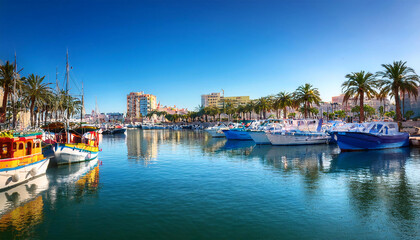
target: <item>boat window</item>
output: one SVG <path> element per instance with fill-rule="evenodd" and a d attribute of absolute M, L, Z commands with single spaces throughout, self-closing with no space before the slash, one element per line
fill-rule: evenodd
<path fill-rule="evenodd" d="M 26 145 L 26 155 L 31 155 L 32 143 L 31 142 L 27 142 Z"/>
<path fill-rule="evenodd" d="M 2 149 L 2 155 L 7 155 L 7 154 L 8 150 L 7 152 L 8 148 L 7 144 L 3 144 Z"/>
<path fill-rule="evenodd" d="M 17 143 L 15 141 L 13 144 L 13 150 L 16 151 L 17 145 Z"/>
<path fill-rule="evenodd" d="M 40 143 L 36 143 L 36 148 L 39 148 L 40 147 Z"/>
<path fill-rule="evenodd" d="M 19 146 L 19 150 L 22 150 L 24 146 L 23 143 L 20 143 Z"/>
<path fill-rule="evenodd" d="M 36 146 L 36 144 L 34 142 L 32 147 L 35 148 Z"/>

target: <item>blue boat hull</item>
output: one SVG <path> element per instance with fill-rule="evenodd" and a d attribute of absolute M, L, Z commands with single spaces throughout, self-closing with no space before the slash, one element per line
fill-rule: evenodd
<path fill-rule="evenodd" d="M 329 141 L 329 144 L 337 144 L 337 142 L 336 137 L 333 136 L 337 134 L 337 132 L 327 132 L 330 137 L 331 137 Z"/>
<path fill-rule="evenodd" d="M 225 135 L 228 140 L 252 140 L 252 139 L 247 131 L 229 130 L 223 130 L 223 131 Z"/>
<path fill-rule="evenodd" d="M 381 149 L 394 148 L 405 147 L 409 145 L 409 137 L 408 133 L 402 133 L 397 135 L 379 136 L 374 134 L 357 132 L 336 132 L 334 135 L 337 141 L 337 143 L 341 150 L 346 151 L 372 150 Z"/>

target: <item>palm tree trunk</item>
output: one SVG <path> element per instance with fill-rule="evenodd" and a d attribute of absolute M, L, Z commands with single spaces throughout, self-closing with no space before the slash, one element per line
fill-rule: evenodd
<path fill-rule="evenodd" d="M 365 120 L 364 113 L 364 93 L 361 93 L 360 96 L 360 115 L 359 122 L 361 123 Z"/>
<path fill-rule="evenodd" d="M 283 118 L 286 119 L 287 115 L 287 107 L 284 107 L 283 110 Z"/>
<path fill-rule="evenodd" d="M 405 96 L 403 92 L 402 94 L 402 114 L 403 118 L 405 114 Z"/>
<path fill-rule="evenodd" d="M 31 101 L 30 109 L 30 113 L 31 125 L 34 126 L 34 101 Z"/>
<path fill-rule="evenodd" d="M 4 91 L 4 94 L 2 103 L 2 107 L 0 109 L 0 122 L 4 122 L 6 121 L 6 117 L 7 101 L 9 93 L 9 89 L 6 85 L 6 87 L 3 87 Z"/>
<path fill-rule="evenodd" d="M 304 104 L 305 109 L 304 110 L 304 114 L 305 120 L 307 118 L 308 110 L 308 104 L 306 101 Z"/>
<path fill-rule="evenodd" d="M 399 93 L 399 91 L 394 91 L 394 94 L 396 106 L 396 118 L 399 123 L 402 119 L 401 110 L 401 103 Z"/>

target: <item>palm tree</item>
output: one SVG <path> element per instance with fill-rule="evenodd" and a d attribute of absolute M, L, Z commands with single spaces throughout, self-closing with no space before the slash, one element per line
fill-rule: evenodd
<path fill-rule="evenodd" d="M 401 89 L 402 103 L 402 116 L 405 116 L 405 97 L 407 93 L 408 97 L 409 98 L 411 97 L 409 96 L 414 96 L 416 100 L 417 99 L 418 93 L 418 88 L 417 83 L 413 84 L 412 83 L 411 81 L 405 80 L 402 83 Z"/>
<path fill-rule="evenodd" d="M 32 126 L 35 126 L 35 119 L 34 108 L 36 103 L 44 99 L 46 95 L 50 90 L 49 83 L 47 83 L 43 82 L 45 76 L 41 77 L 37 75 L 32 74 L 25 78 L 25 86 L 24 86 L 26 98 L 29 100 L 30 104 L 30 113 Z"/>
<path fill-rule="evenodd" d="M 258 99 L 256 105 L 256 111 L 259 113 L 263 112 L 263 117 L 265 120 L 266 116 L 266 113 L 271 109 L 271 105 L 268 97 L 262 97 Z"/>
<path fill-rule="evenodd" d="M 293 95 L 287 92 L 284 91 L 277 94 L 276 103 L 283 112 L 283 118 L 286 119 L 287 115 L 287 107 L 292 107 L 294 104 L 293 99 Z"/>
<path fill-rule="evenodd" d="M 387 89 L 380 88 L 378 93 L 377 94 L 376 98 L 381 102 L 383 103 L 383 106 L 380 107 L 383 107 L 383 111 L 385 111 L 385 107 L 386 101 L 387 98 L 389 93 L 385 90 Z"/>
<path fill-rule="evenodd" d="M 246 104 L 244 109 L 245 113 L 249 113 L 249 119 L 250 121 L 252 117 L 252 113 L 254 108 L 254 103 L 255 102 L 251 101 Z"/>
<path fill-rule="evenodd" d="M 306 119 L 308 115 L 308 111 L 310 110 L 312 104 L 320 105 L 319 104 L 320 100 L 321 102 L 320 94 L 317 88 L 315 88 L 310 84 L 306 83 L 306 84 L 299 86 L 295 92 L 294 93 L 294 98 L 298 104 L 302 104 L 304 108 L 304 116 Z"/>
<path fill-rule="evenodd" d="M 418 76 L 412 68 L 406 66 L 406 62 L 400 61 L 394 61 L 393 64 L 384 64 L 380 65 L 385 69 L 376 73 L 383 78 L 380 83 L 382 88 L 386 91 L 390 93 L 390 95 L 394 97 L 396 106 L 396 115 L 397 121 L 402 121 L 401 107 L 400 92 L 406 93 L 410 96 L 413 95 L 417 98 L 417 88 L 420 81 Z"/>
<path fill-rule="evenodd" d="M 5 122 L 6 118 L 7 100 L 8 102 L 9 93 L 12 91 L 13 87 L 13 81 L 14 75 L 15 65 L 10 63 L 8 60 L 4 65 L 0 65 L 0 84 L 3 89 L 3 93 L 2 106 L 0 109 L 0 122 Z"/>
<path fill-rule="evenodd" d="M 373 74 L 369 72 L 361 71 L 354 73 L 348 74 L 345 76 L 348 80 L 342 84 L 342 90 L 344 94 L 343 103 L 347 103 L 350 98 L 354 98 L 356 103 L 359 98 L 360 110 L 360 115 L 359 122 L 363 122 L 365 118 L 364 109 L 364 102 L 365 94 L 368 99 L 378 95 L 374 88 L 378 86 L 378 83 Z"/>

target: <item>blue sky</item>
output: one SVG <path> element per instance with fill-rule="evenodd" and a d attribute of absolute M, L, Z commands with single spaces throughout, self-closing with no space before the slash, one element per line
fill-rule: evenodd
<path fill-rule="evenodd" d="M 233 1 L 176 0 L 134 1 L 11 1 L 0 0 L 0 61 L 13 60 L 15 50 L 24 75 L 31 73 L 46 75 L 49 81 L 54 82 L 57 67 L 61 84 L 64 79 L 66 49 L 69 48 L 72 78 L 78 82 L 84 81 L 87 111 L 94 108 L 96 95 L 101 112 L 126 112 L 126 95 L 132 91 L 142 91 L 156 95 L 161 104 L 187 107 L 192 110 L 200 104 L 200 95 L 225 89 L 225 96 L 246 95 L 255 98 L 284 91 L 294 91 L 299 85 L 309 82 L 319 89 L 323 100 L 330 101 L 331 97 L 341 93 L 340 86 L 347 73 L 363 70 L 375 72 L 381 69 L 380 64 L 403 59 L 420 74 L 420 1 L 401 0 L 397 1 L 350 0 L 346 1 L 302 1 L 298 0 L 282 1 L 249 0 Z M 71 93 L 78 94 L 78 89 L 73 82 Z"/>

